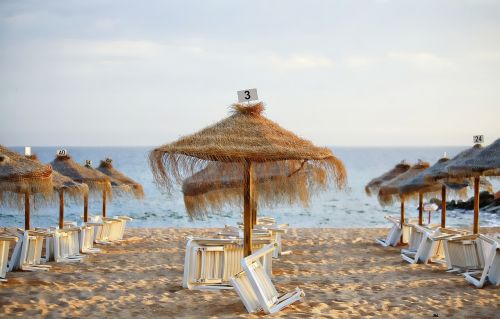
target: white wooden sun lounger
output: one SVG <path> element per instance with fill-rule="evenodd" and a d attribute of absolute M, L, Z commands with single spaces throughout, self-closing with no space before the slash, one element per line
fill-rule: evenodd
<path fill-rule="evenodd" d="M 273 253 L 273 258 L 278 258 L 283 255 L 287 255 L 291 253 L 291 251 L 283 251 L 282 235 L 287 233 L 288 229 L 288 224 L 283 224 L 279 225 L 275 224 L 269 225 L 261 225 L 263 224 L 254 226 L 252 234 L 254 238 L 265 239 L 269 239 L 278 244 L 277 250 L 276 248 Z M 216 234 L 225 237 L 238 238 L 244 238 L 243 232 L 242 225 L 240 222 L 238 227 L 226 225 L 224 229 Z"/>
<path fill-rule="evenodd" d="M 0 282 L 6 282 L 6 274 L 8 269 L 9 253 L 10 244 L 13 242 L 15 243 L 19 240 L 18 237 L 14 236 L 7 235 L 1 234 L 0 237 Z"/>
<path fill-rule="evenodd" d="M 491 283 L 496 286 L 500 285 L 500 242 L 494 239 L 484 235 L 480 234 L 478 239 L 480 240 L 480 244 L 481 248 L 479 253 L 483 255 L 482 259 L 484 263 L 482 270 L 466 272 L 463 274 L 466 280 L 474 285 L 479 288 L 483 287 L 487 280 Z"/>
<path fill-rule="evenodd" d="M 233 238 L 189 238 L 186 247 L 183 281 L 183 288 L 203 290 L 212 289 L 233 289 L 229 282 L 230 278 L 242 270 L 241 263 L 244 254 L 242 240 Z M 270 275 L 272 272 L 272 255 L 263 257 L 262 261 Z M 256 250 L 271 242 L 270 240 L 254 239 L 252 247 Z"/>
<path fill-rule="evenodd" d="M 375 238 L 375 241 L 384 247 L 392 246 L 394 247 L 398 245 L 400 241 L 401 236 L 403 236 L 403 243 L 407 243 L 410 236 L 411 231 L 408 223 L 414 222 L 413 220 L 407 221 L 407 223 L 404 223 L 402 229 L 401 226 L 400 219 L 393 216 L 388 215 L 384 217 L 384 218 L 393 224 L 389 231 L 386 238 Z"/>
<path fill-rule="evenodd" d="M 439 228 L 431 229 L 422 226 L 411 224 L 413 231 L 417 231 L 423 234 L 420 244 L 418 246 L 417 250 L 413 250 L 403 249 L 401 252 L 402 259 L 412 264 L 420 263 L 427 264 L 429 261 L 434 262 L 444 262 L 444 249 L 443 240 L 455 236 L 461 232 L 448 229 Z"/>
<path fill-rule="evenodd" d="M 23 232 L 21 231 L 18 236 L 20 239 L 16 244 L 10 262 L 9 260 L 8 271 L 21 270 L 28 271 L 47 270 L 51 267 L 47 265 L 42 265 L 46 260 L 41 258 L 44 239 L 53 235 L 42 232 L 28 230 Z"/>
<path fill-rule="evenodd" d="M 301 289 L 297 288 L 291 292 L 281 295 L 278 294 L 269 276 L 262 265 L 260 260 L 263 256 L 271 254 L 276 247 L 275 243 L 265 246 L 249 256 L 241 260 L 243 271 L 235 275 L 230 281 L 249 313 L 253 313 L 262 310 L 266 313 L 270 314 L 275 313 L 287 306 L 303 298 L 305 294 Z"/>
<path fill-rule="evenodd" d="M 466 235 L 451 237 L 444 241 L 444 245 L 446 261 L 448 272 L 464 272 L 472 270 L 482 269 L 484 266 L 484 256 L 481 240 L 478 234 L 470 234 Z"/>
<path fill-rule="evenodd" d="M 101 249 L 94 247 L 93 247 L 95 235 L 94 234 L 95 227 L 99 227 L 103 224 L 99 223 L 85 223 L 82 227 L 81 225 L 80 238 L 79 236 L 80 242 L 81 252 L 86 254 L 93 253 L 99 253 Z"/>

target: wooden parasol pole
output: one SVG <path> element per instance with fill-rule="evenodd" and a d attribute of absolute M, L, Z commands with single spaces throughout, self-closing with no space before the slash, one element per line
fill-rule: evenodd
<path fill-rule="evenodd" d="M 102 213 L 102 217 L 106 217 L 106 190 L 103 190 L 103 200 Z"/>
<path fill-rule="evenodd" d="M 400 218 L 400 222 L 401 230 L 403 230 L 404 221 L 405 217 L 405 210 L 404 199 L 401 199 L 401 207 Z M 400 243 L 403 244 L 403 234 L 404 232 L 402 231 L 400 239 Z"/>
<path fill-rule="evenodd" d="M 64 227 L 64 189 L 60 189 L 59 192 L 59 229 L 63 229 Z"/>
<path fill-rule="evenodd" d="M 88 221 L 88 193 L 85 193 L 84 196 L 84 222 L 87 223 Z"/>
<path fill-rule="evenodd" d="M 30 228 L 30 200 L 29 195 L 28 193 L 24 193 L 25 201 L 25 230 L 29 230 Z"/>
<path fill-rule="evenodd" d="M 244 183 L 243 187 L 244 197 L 244 257 L 249 256 L 252 252 L 252 208 L 253 200 L 252 196 L 253 194 L 252 171 L 252 163 L 249 161 L 244 161 Z"/>
<path fill-rule="evenodd" d="M 442 196 L 441 211 L 441 227 L 444 228 L 446 227 L 446 199 L 447 195 L 446 191 L 446 187 L 444 184 L 442 187 L 441 198 Z"/>
<path fill-rule="evenodd" d="M 422 193 L 419 193 L 419 225 L 423 225 L 423 197 Z"/>
<path fill-rule="evenodd" d="M 473 233 L 475 234 L 479 233 L 479 177 L 475 177 L 474 180 L 474 216 Z"/>
<path fill-rule="evenodd" d="M 256 187 L 252 187 L 252 227 L 250 228 L 254 229 L 254 228 L 257 223 L 257 201 L 255 191 L 256 191 Z"/>

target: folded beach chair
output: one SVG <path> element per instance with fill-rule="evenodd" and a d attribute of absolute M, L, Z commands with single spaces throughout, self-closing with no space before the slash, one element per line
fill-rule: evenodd
<path fill-rule="evenodd" d="M 267 238 L 278 244 L 277 250 L 276 248 L 273 253 L 273 258 L 279 258 L 279 256 L 286 255 L 291 253 L 291 251 L 283 251 L 282 239 L 282 235 L 287 233 L 289 224 L 274 224 L 267 225 L 261 224 L 255 225 L 252 235 L 256 238 Z M 240 223 L 238 223 L 239 227 L 228 226 L 227 224 L 223 230 L 217 233 L 219 236 L 232 237 L 243 238 L 243 225 Z"/>
<path fill-rule="evenodd" d="M 19 240 L 16 244 L 8 266 L 8 271 L 21 270 L 27 271 L 48 270 L 51 266 L 42 264 L 47 260 L 41 258 L 44 239 L 53 235 L 48 233 L 37 231 L 28 230 L 24 231 L 19 230 L 18 235 Z"/>
<path fill-rule="evenodd" d="M 423 236 L 417 249 L 413 250 L 405 249 L 401 250 L 401 257 L 406 261 L 412 264 L 419 263 L 427 264 L 429 261 L 434 262 L 440 262 L 444 263 L 444 257 L 445 257 L 443 240 L 460 234 L 460 231 L 457 231 L 449 229 L 439 228 L 433 229 L 424 227 L 419 225 L 411 224 L 412 231 L 422 232 Z"/>
<path fill-rule="evenodd" d="M 466 272 L 472 270 L 484 269 L 484 255 L 482 242 L 478 234 L 463 234 L 447 238 L 444 242 L 445 258 L 448 270 L 448 272 Z"/>
<path fill-rule="evenodd" d="M 94 234 L 95 227 L 99 227 L 103 224 L 99 223 L 85 223 L 84 225 L 79 228 L 81 228 L 80 235 L 79 239 L 80 241 L 81 252 L 85 254 L 94 253 L 99 253 L 101 249 L 94 247 L 93 247 L 95 235 Z"/>
<path fill-rule="evenodd" d="M 18 237 L 5 234 L 0 234 L 0 282 L 6 282 L 6 275 L 8 268 L 9 254 L 9 250 L 11 243 L 15 243 L 19 240 Z"/>
<path fill-rule="evenodd" d="M 230 278 L 242 270 L 241 263 L 244 254 L 243 249 L 243 243 L 241 239 L 219 238 L 189 238 L 186 247 L 183 281 L 183 288 L 204 290 L 209 289 L 233 289 L 229 282 Z M 272 274 L 272 255 L 262 256 L 262 261 L 268 273 Z M 255 239 L 252 243 L 253 250 L 257 250 L 272 241 L 269 240 Z"/>
<path fill-rule="evenodd" d="M 262 310 L 266 313 L 270 314 L 275 313 L 287 306 L 303 298 L 305 294 L 301 289 L 297 288 L 292 292 L 281 295 L 278 294 L 268 274 L 260 261 L 262 257 L 271 254 L 276 247 L 275 243 L 265 246 L 249 256 L 241 260 L 243 271 L 232 277 L 230 281 L 249 313 L 253 313 Z"/>
<path fill-rule="evenodd" d="M 395 247 L 399 244 L 401 236 L 403 236 L 403 243 L 408 243 L 409 238 L 411 230 L 409 224 L 410 224 L 416 221 L 412 220 L 408 220 L 403 224 L 403 228 L 401 228 L 401 224 L 399 218 L 392 216 L 388 215 L 384 217 L 384 218 L 393 224 L 389 231 L 386 238 L 375 238 L 375 241 L 384 247 L 393 246 Z"/>
<path fill-rule="evenodd" d="M 113 223 L 111 224 L 109 229 L 108 240 L 112 242 L 115 241 L 119 241 L 123 239 L 124 233 L 126 226 L 127 221 L 131 221 L 133 219 L 127 216 L 116 216 L 112 218 L 103 218 L 104 221 L 112 221 Z"/>
<path fill-rule="evenodd" d="M 479 245 L 475 247 L 480 247 L 480 252 L 477 253 L 482 255 L 483 266 L 481 270 L 466 272 L 464 274 L 466 280 L 479 288 L 482 288 L 487 280 L 496 286 L 500 285 L 500 242 L 481 233 L 476 240 L 479 240 Z"/>

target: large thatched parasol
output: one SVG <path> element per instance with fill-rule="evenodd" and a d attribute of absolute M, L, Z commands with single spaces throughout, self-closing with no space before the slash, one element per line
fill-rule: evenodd
<path fill-rule="evenodd" d="M 25 229 L 30 230 L 30 195 L 37 194 L 47 197 L 52 193 L 52 168 L 48 165 L 44 165 L 23 157 L 19 154 L 12 151 L 0 145 L 0 203 L 19 206 L 20 199 L 24 196 L 25 218 Z"/>
<path fill-rule="evenodd" d="M 382 184 L 389 181 L 393 179 L 399 175 L 409 170 L 411 165 L 403 160 L 390 170 L 382 175 L 371 180 L 365 187 L 365 191 L 367 195 L 378 192 L 379 189 Z"/>
<path fill-rule="evenodd" d="M 106 216 L 106 198 L 110 196 L 112 191 L 110 179 L 105 175 L 91 168 L 77 164 L 69 155 L 57 155 L 55 159 L 50 163 L 55 171 L 59 172 L 59 173 L 68 177 L 77 182 L 87 184 L 90 192 L 102 192 L 103 200 L 103 208 L 102 215 Z M 84 222 L 88 222 L 88 194 L 84 194 Z"/>
<path fill-rule="evenodd" d="M 111 158 L 106 158 L 105 160 L 100 162 L 100 165 L 96 169 L 102 173 L 106 175 L 111 179 L 113 187 L 115 183 L 119 186 L 124 186 L 122 188 L 124 192 L 133 194 L 137 199 L 142 199 L 144 196 L 144 191 L 142 185 L 131 178 L 125 175 L 113 167 Z"/>
<path fill-rule="evenodd" d="M 384 183 L 379 187 L 378 197 L 379 201 L 382 205 L 387 205 L 392 203 L 399 199 L 400 201 L 400 219 L 401 227 L 403 227 L 405 216 L 405 197 L 400 196 L 401 186 L 407 181 L 413 178 L 426 169 L 430 167 L 429 163 L 419 160 L 419 162 L 411 167 L 405 172 L 397 176 L 391 180 Z M 402 242 L 402 236 L 401 239 Z"/>
<path fill-rule="evenodd" d="M 326 173 L 320 168 L 307 164 L 301 169 L 299 162 L 292 162 L 285 173 L 276 162 L 272 162 L 271 167 L 265 167 L 260 163 L 254 163 L 254 171 L 255 197 L 257 197 L 253 206 L 254 211 L 264 206 L 272 207 L 278 203 L 299 203 L 307 207 L 310 200 L 310 192 L 326 187 Z M 235 206 L 240 207 L 243 202 L 243 179 L 242 168 L 231 163 L 211 162 L 202 170 L 183 181 L 182 188 L 186 209 L 191 216 L 204 215 L 209 212 L 218 212 L 225 206 Z M 255 224 L 256 214 L 253 214 L 252 224 Z"/>
<path fill-rule="evenodd" d="M 482 150 L 482 146 L 480 144 L 476 144 L 476 145 L 463 151 L 450 160 L 444 165 L 441 166 L 437 169 L 425 175 L 425 179 L 431 181 L 445 180 L 453 177 L 457 177 L 449 173 L 449 167 L 450 167 L 456 164 L 462 164 L 464 161 L 473 157 Z M 473 232 L 478 234 L 479 228 L 479 177 L 476 177 L 474 183 L 474 198 L 475 202 L 474 209 L 474 221 Z M 477 202 L 475 201 L 477 196 Z"/>
<path fill-rule="evenodd" d="M 270 162 L 276 162 L 284 174 L 291 160 L 302 164 L 306 162 L 324 169 L 328 180 L 333 179 L 334 183 L 340 187 L 344 185 L 346 180 L 346 173 L 342 162 L 333 155 L 330 149 L 315 146 L 309 141 L 303 139 L 261 115 L 264 107 L 262 102 L 249 106 L 238 104 L 233 105 L 233 114 L 225 119 L 194 134 L 182 138 L 173 143 L 164 145 L 153 150 L 150 154 L 150 165 L 158 185 L 170 191 L 174 183 L 180 184 L 185 177 L 192 175 L 206 166 L 208 162 L 215 161 L 239 164 L 244 182 L 243 186 L 244 202 L 244 245 L 245 257 L 251 253 L 251 237 L 253 180 L 253 163 L 261 163 L 263 170 L 271 170 Z"/>
<path fill-rule="evenodd" d="M 474 233 L 479 233 L 479 198 L 480 176 L 484 175 L 495 176 L 500 176 L 500 139 L 498 139 L 493 143 L 484 149 L 477 151 L 477 150 L 468 156 L 459 158 L 448 165 L 448 173 L 450 176 L 461 177 L 474 177 L 474 224 L 473 229 Z M 475 149 L 479 149 L 477 146 Z"/>

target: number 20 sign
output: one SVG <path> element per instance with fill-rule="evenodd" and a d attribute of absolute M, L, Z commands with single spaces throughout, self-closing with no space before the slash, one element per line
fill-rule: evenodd
<path fill-rule="evenodd" d="M 242 103 L 243 102 L 248 102 L 256 100 L 258 100 L 257 89 L 253 89 L 242 90 L 237 92 L 238 98 L 238 102 Z"/>

